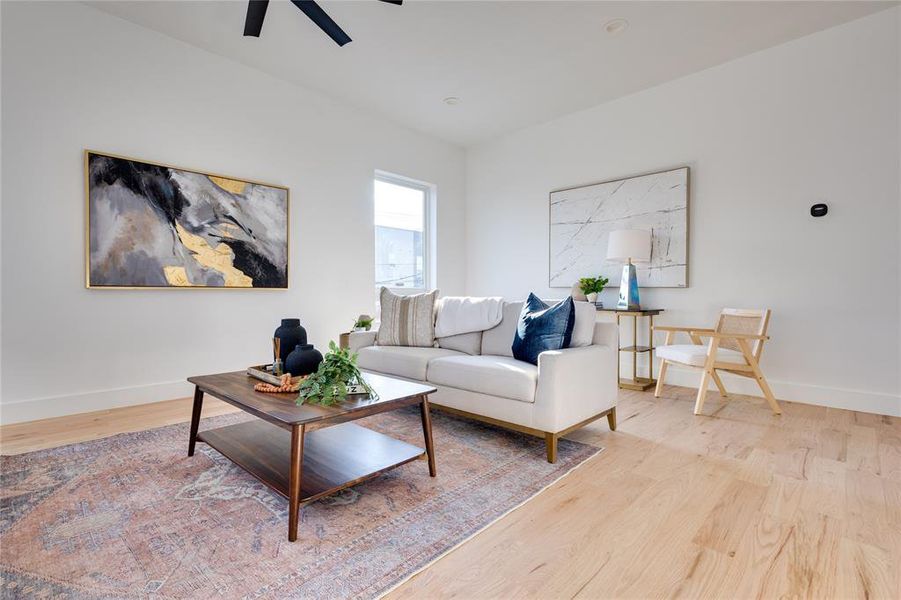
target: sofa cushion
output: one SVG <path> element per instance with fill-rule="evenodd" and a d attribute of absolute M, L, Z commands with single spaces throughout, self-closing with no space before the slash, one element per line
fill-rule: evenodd
<path fill-rule="evenodd" d="M 552 306 L 544 302 L 533 293 L 528 298 L 522 309 L 512 347 L 514 358 L 537 365 L 539 354 L 544 351 L 565 349 L 570 345 L 575 321 L 575 306 L 571 296 Z"/>
<path fill-rule="evenodd" d="M 674 345 L 660 346 L 654 349 L 658 358 L 685 364 L 703 367 L 705 363 L 708 349 L 708 345 Z M 724 348 L 717 348 L 717 360 L 719 361 L 743 364 L 747 364 L 742 352 Z"/>
<path fill-rule="evenodd" d="M 437 358 L 430 361 L 428 366 L 427 379 L 430 383 L 526 402 L 534 402 L 538 373 L 537 366 L 508 357 L 492 355 L 466 356 L 457 356 Z"/>
<path fill-rule="evenodd" d="M 406 346 L 427 347 L 434 346 L 435 341 L 434 330 L 435 304 L 438 292 L 437 290 L 422 294 L 404 296 L 396 294 L 382 286 L 380 293 L 381 318 L 377 338 L 378 346 Z"/>
<path fill-rule="evenodd" d="M 480 354 L 482 338 L 482 331 L 473 332 L 437 338 L 438 347 L 459 351 L 471 355 L 476 355 Z"/>
<path fill-rule="evenodd" d="M 514 337 L 523 302 L 505 302 L 503 310 L 503 318 L 500 324 L 493 328 L 485 331 L 482 335 L 482 341 L 481 354 L 486 355 L 507 356 L 512 358 L 513 354 L 512 349 L 512 344 Z"/>
<path fill-rule="evenodd" d="M 370 370 L 385 374 L 397 376 L 421 381 L 425 381 L 427 369 L 430 360 L 440 357 L 461 356 L 465 355 L 452 350 L 439 348 L 425 348 L 394 346 L 372 346 L 363 348 L 358 351 L 358 368 L 365 370 Z"/>
<path fill-rule="evenodd" d="M 575 322 L 569 347 L 583 347 L 591 345 L 594 332 L 594 326 L 597 319 L 597 307 L 592 303 L 581 301 L 575 301 Z"/>

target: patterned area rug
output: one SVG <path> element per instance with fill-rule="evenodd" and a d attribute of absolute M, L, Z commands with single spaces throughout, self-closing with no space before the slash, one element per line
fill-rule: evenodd
<path fill-rule="evenodd" d="M 439 477 L 430 479 L 425 461 L 414 461 L 361 485 L 302 507 L 298 542 L 287 543 L 287 502 L 205 444 L 198 443 L 195 457 L 186 457 L 188 426 L 183 424 L 11 457 L 2 457 L 2 499 L 0 521 L 2 575 L 0 598 L 341 598 L 378 596 L 524 501 L 602 449 L 561 439 L 557 464 L 547 464 L 543 440 L 432 411 Z M 369 417 L 359 424 L 421 446 L 422 431 L 417 407 Z M 202 420 L 201 430 L 252 419 L 243 413 Z"/>

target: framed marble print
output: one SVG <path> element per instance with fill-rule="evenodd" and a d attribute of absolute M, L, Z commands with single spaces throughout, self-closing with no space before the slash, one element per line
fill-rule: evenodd
<path fill-rule="evenodd" d="M 87 150 L 84 157 L 87 212 L 86 284 L 88 288 L 173 289 L 196 288 L 249 288 L 288 289 L 289 221 L 289 190 L 285 187 L 185 169 Z"/>
<path fill-rule="evenodd" d="M 688 287 L 688 247 L 690 170 L 687 166 L 674 169 L 550 192 L 550 233 L 549 287 L 569 288 L 581 277 L 602 275 L 614 282 L 619 280 L 623 264 L 606 261 L 608 236 L 611 231 L 626 229 L 650 230 L 652 243 L 650 262 L 636 264 L 639 287 Z"/>

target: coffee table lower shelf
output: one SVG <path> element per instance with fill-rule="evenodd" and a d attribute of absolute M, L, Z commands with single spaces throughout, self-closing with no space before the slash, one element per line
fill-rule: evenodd
<path fill-rule="evenodd" d="M 365 481 L 393 468 L 426 456 L 423 449 L 352 423 L 345 423 L 308 432 L 304 438 L 300 502 L 309 502 Z M 289 498 L 289 485 L 291 433 L 260 419 L 197 433 L 197 439 L 209 445 L 282 496 Z"/>

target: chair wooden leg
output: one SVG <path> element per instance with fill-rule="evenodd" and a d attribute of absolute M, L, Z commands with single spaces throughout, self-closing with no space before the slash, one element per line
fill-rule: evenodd
<path fill-rule="evenodd" d="M 781 415 L 782 413 L 781 409 L 760 368 L 755 356 L 751 353 L 750 348 L 745 340 L 741 339 L 738 342 L 744 356 L 754 374 L 755 378 L 769 405 L 774 414 Z"/>
<path fill-rule="evenodd" d="M 660 371 L 656 385 L 654 395 L 657 399 L 661 396 L 662 388 L 664 384 L 664 381 L 667 370 L 668 363 L 665 359 L 661 361 Z"/>
<path fill-rule="evenodd" d="M 607 415 L 608 424 L 611 431 L 616 431 L 616 409 L 614 406 Z"/>
<path fill-rule="evenodd" d="M 701 414 L 712 374 L 715 374 L 713 365 L 716 359 L 718 348 L 718 342 L 717 338 L 711 338 L 708 348 L 707 356 L 705 362 L 704 369 L 697 396 L 694 412 L 697 415 Z"/>
<path fill-rule="evenodd" d="M 694 410 L 694 414 L 698 415 L 702 412 L 710 380 L 710 371 L 704 369 L 698 391 Z"/>
<path fill-rule="evenodd" d="M 728 394 L 722 381 L 715 369 L 711 373 L 712 378 L 716 385 L 720 394 L 724 398 L 728 398 Z"/>
<path fill-rule="evenodd" d="M 558 438 L 557 434 L 553 433 L 546 432 L 545 435 L 546 442 L 547 460 L 550 463 L 555 463 L 557 459 L 557 446 Z"/>
<path fill-rule="evenodd" d="M 774 414 L 781 415 L 782 413 L 781 408 L 778 403 L 763 374 L 755 360 L 751 365 L 754 371 L 756 381 L 769 405 Z"/>

